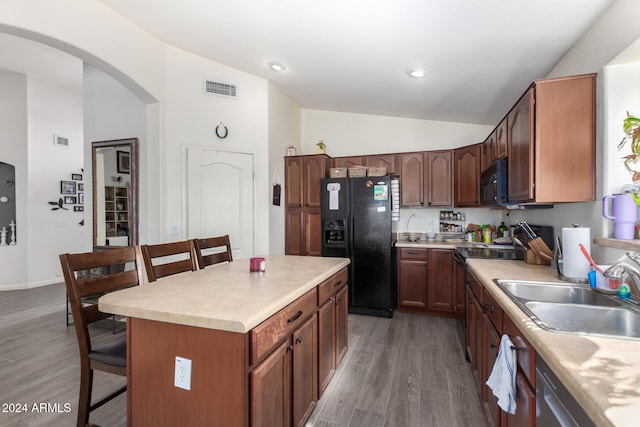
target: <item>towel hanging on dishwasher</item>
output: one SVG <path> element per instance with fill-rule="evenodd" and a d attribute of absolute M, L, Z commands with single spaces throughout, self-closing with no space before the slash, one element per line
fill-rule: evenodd
<path fill-rule="evenodd" d="M 515 414 L 516 410 L 516 375 L 517 363 L 516 348 L 513 344 L 508 335 L 504 334 L 501 339 L 498 355 L 493 367 L 492 371 L 486 383 L 493 393 L 498 399 L 498 404 L 502 410 L 510 414 Z"/>

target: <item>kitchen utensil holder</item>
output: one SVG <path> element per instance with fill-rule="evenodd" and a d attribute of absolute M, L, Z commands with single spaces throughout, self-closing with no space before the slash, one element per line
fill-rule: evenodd
<path fill-rule="evenodd" d="M 542 239 L 541 237 L 536 237 L 536 238 L 528 242 L 528 248 L 525 253 L 525 262 L 529 264 L 544 265 L 551 265 L 551 263 L 554 259 L 554 255 L 553 253 Z"/>

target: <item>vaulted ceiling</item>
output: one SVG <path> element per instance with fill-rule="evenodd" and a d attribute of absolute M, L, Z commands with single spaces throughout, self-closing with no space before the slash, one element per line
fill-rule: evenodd
<path fill-rule="evenodd" d="M 167 43 L 270 81 L 302 108 L 482 124 L 496 124 L 530 82 L 544 77 L 604 11 L 612 0 L 326 0 L 320 1 L 298 0 L 179 0 L 100 0 L 105 4 Z M 407 70 L 415 67 L 425 69 L 425 77 L 416 79 L 407 76 Z M 268 61 L 278 61 L 287 68 L 277 73 L 266 66 Z"/>

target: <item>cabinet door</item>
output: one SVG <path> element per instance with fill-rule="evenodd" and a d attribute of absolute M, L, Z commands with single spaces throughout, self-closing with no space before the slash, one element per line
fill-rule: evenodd
<path fill-rule="evenodd" d="M 331 296 L 330 300 L 318 309 L 318 355 L 319 396 L 321 396 L 332 377 L 335 371 L 336 363 L 336 331 L 335 296 Z"/>
<path fill-rule="evenodd" d="M 406 154 L 401 154 L 400 161 L 401 165 L 401 178 L 400 182 L 401 192 L 401 206 L 424 206 L 424 158 L 423 153 L 408 153 Z"/>
<path fill-rule="evenodd" d="M 302 173 L 303 169 L 303 157 L 287 157 L 285 160 L 285 207 L 301 207 L 303 203 L 303 199 L 302 195 L 303 187 Z"/>
<path fill-rule="evenodd" d="M 341 167 L 350 168 L 356 166 L 362 166 L 364 165 L 362 157 L 358 156 L 356 157 L 341 157 L 335 158 L 333 159 L 334 165 L 334 167 Z"/>
<path fill-rule="evenodd" d="M 507 158 L 507 133 L 508 119 L 506 116 L 500 123 L 497 127 L 495 131 L 495 160 Z"/>
<path fill-rule="evenodd" d="M 427 202 L 429 206 L 453 206 L 453 175 L 452 150 L 446 150 L 444 151 L 431 151 L 426 153 L 427 181 L 426 186 L 428 195 Z"/>
<path fill-rule="evenodd" d="M 515 202 L 530 201 L 534 199 L 534 137 L 533 133 L 534 113 L 533 98 L 535 89 L 530 89 L 516 104 L 508 115 L 508 150 L 509 154 L 508 161 L 508 192 L 509 200 Z"/>
<path fill-rule="evenodd" d="M 304 205 L 307 207 L 320 207 L 321 203 L 320 198 L 321 193 L 320 188 L 320 180 L 328 176 L 329 162 L 327 156 L 323 155 L 314 155 L 310 156 L 304 156 L 303 166 L 304 198 Z"/>
<path fill-rule="evenodd" d="M 516 413 L 512 415 L 504 412 L 502 414 L 505 421 L 503 424 L 504 427 L 536 427 L 536 397 L 535 393 L 520 370 L 518 370 L 516 376 Z"/>
<path fill-rule="evenodd" d="M 336 308 L 335 312 L 336 316 L 336 367 L 338 367 L 348 348 L 348 287 L 346 286 L 336 294 L 336 298 L 334 303 Z"/>
<path fill-rule="evenodd" d="M 497 399 L 487 385 L 485 384 L 491 372 L 496 360 L 499 349 L 500 337 L 496 331 L 488 317 L 484 315 L 483 328 L 484 357 L 483 364 L 482 388 L 483 402 L 490 417 L 493 427 L 499 427 L 501 418 L 501 410 L 497 404 Z"/>
<path fill-rule="evenodd" d="M 290 255 L 303 255 L 304 253 L 302 229 L 303 219 L 303 212 L 299 209 L 287 209 L 285 213 L 285 254 Z"/>
<path fill-rule="evenodd" d="M 479 300 L 474 295 L 473 300 L 473 307 L 475 320 L 474 325 L 475 329 L 474 333 L 475 339 L 473 343 L 474 347 L 472 351 L 475 363 L 472 364 L 472 370 L 480 391 L 484 385 L 483 376 L 483 361 L 485 357 L 483 349 L 484 349 L 483 338 L 483 327 L 484 323 L 483 316 L 483 311 Z M 483 395 L 481 391 L 479 395 Z"/>
<path fill-rule="evenodd" d="M 399 308 L 405 307 L 418 308 L 427 308 L 427 297 L 428 265 L 427 261 L 415 261 L 401 260 L 399 264 L 399 279 L 398 302 Z"/>
<path fill-rule="evenodd" d="M 429 270 L 428 289 L 427 293 L 428 301 L 428 309 L 449 312 L 454 312 L 454 292 L 453 273 L 454 263 L 451 249 L 430 249 L 430 264 L 437 267 Z"/>
<path fill-rule="evenodd" d="M 303 255 L 312 256 L 322 256 L 321 215 L 320 209 L 310 208 L 304 211 L 303 216 L 303 226 L 305 239 L 304 240 L 304 251 Z"/>
<path fill-rule="evenodd" d="M 293 425 L 302 427 L 315 407 L 318 398 L 317 343 L 317 321 L 315 316 L 311 316 L 292 336 L 293 341 L 292 388 Z"/>
<path fill-rule="evenodd" d="M 255 369 L 250 373 L 251 389 L 251 426 L 278 427 L 287 427 L 291 425 L 291 352 L 290 342 L 286 341 L 279 347 Z"/>
<path fill-rule="evenodd" d="M 396 174 L 400 171 L 397 166 L 397 155 L 393 154 L 388 154 L 384 155 L 370 155 L 365 157 L 365 166 L 380 167 L 385 166 L 387 174 Z"/>
<path fill-rule="evenodd" d="M 496 144 L 496 131 L 494 130 L 487 138 L 482 145 L 482 152 L 481 165 L 482 171 L 486 170 L 496 159 L 496 154 L 495 150 Z"/>
<path fill-rule="evenodd" d="M 480 196 L 480 151 L 482 144 L 476 144 L 454 150 L 454 205 L 457 207 L 480 207 L 481 203 Z"/>
<path fill-rule="evenodd" d="M 454 261 L 454 306 L 457 317 L 462 318 L 465 314 L 465 308 L 466 304 L 465 297 L 465 270 L 463 265 L 458 263 Z"/>

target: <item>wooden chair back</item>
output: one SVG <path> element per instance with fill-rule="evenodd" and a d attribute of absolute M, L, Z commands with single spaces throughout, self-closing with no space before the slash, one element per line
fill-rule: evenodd
<path fill-rule="evenodd" d="M 93 346 L 89 329 L 89 325 L 112 315 L 98 311 L 97 298 L 103 294 L 139 285 L 142 280 L 141 256 L 135 247 L 125 247 L 105 251 L 74 254 L 63 254 L 59 256 L 63 273 L 79 347 L 81 374 L 77 426 L 83 426 L 88 423 L 89 413 L 125 391 L 125 385 L 93 405 L 91 401 L 94 369 L 120 375 L 126 376 L 126 338 L 124 334 L 120 334 L 111 341 L 99 346 Z"/>
<path fill-rule="evenodd" d="M 223 262 L 233 262 L 232 252 L 229 235 L 198 239 L 194 239 L 194 246 L 199 268 L 202 269 L 207 266 Z M 222 251 L 211 253 L 207 250 L 213 250 L 216 248 L 224 248 L 224 250 Z"/>
<path fill-rule="evenodd" d="M 144 262 L 149 283 L 159 278 L 183 272 L 196 270 L 196 262 L 194 252 L 194 245 L 192 240 L 186 240 L 184 241 L 174 242 L 141 246 L 141 251 Z"/>

